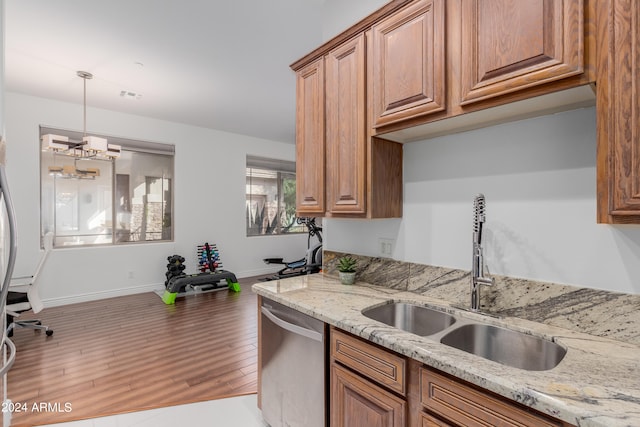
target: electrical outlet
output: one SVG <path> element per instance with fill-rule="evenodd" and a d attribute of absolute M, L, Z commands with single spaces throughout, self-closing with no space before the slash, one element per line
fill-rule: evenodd
<path fill-rule="evenodd" d="M 134 279 L 134 273 L 133 271 L 129 271 L 128 274 L 128 279 Z"/>
<path fill-rule="evenodd" d="M 394 243 L 395 243 L 395 239 L 385 238 L 380 238 L 378 239 L 379 243 L 378 242 L 379 250 L 379 255 L 385 257 L 391 257 L 393 253 Z"/>

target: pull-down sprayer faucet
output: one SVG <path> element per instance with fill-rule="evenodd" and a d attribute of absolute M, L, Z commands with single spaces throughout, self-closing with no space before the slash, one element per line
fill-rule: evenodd
<path fill-rule="evenodd" d="M 493 279 L 484 275 L 484 264 L 482 242 L 482 228 L 485 221 L 485 199 L 483 194 L 478 194 L 474 200 L 474 213 L 473 236 L 473 252 L 472 261 L 471 284 L 471 311 L 478 312 L 480 309 L 480 285 L 493 285 Z"/>

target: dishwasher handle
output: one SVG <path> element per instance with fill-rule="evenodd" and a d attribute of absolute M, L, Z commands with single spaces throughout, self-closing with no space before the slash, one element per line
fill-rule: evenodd
<path fill-rule="evenodd" d="M 265 306 L 261 307 L 261 312 L 270 320 L 275 324 L 284 329 L 295 334 L 300 335 L 306 337 L 315 341 L 322 342 L 323 338 L 322 334 L 316 331 L 299 326 L 289 322 L 285 321 L 278 317 L 268 309 Z"/>

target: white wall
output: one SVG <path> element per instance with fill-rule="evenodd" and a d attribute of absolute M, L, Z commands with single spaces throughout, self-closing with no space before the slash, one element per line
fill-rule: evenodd
<path fill-rule="evenodd" d="M 87 128 L 91 132 L 136 139 L 175 144 L 175 242 L 165 243 L 54 250 L 47 263 L 41 295 L 51 305 L 143 291 L 164 283 L 167 257 L 173 254 L 182 254 L 187 260 L 188 271 L 195 272 L 196 246 L 206 241 L 218 244 L 225 269 L 243 277 L 274 271 L 274 267 L 263 263 L 261 258 L 281 256 L 287 259 L 300 259 L 306 249 L 306 235 L 247 238 L 245 224 L 245 154 L 289 160 L 295 160 L 295 145 L 264 140 L 212 130 L 103 110 L 87 108 Z M 32 274 L 39 259 L 40 206 L 39 195 L 39 158 L 38 125 L 46 125 L 75 130 L 82 130 L 82 106 L 7 92 L 5 112 L 8 148 L 7 153 L 7 173 L 14 200 L 18 222 L 19 249 L 15 275 Z"/>
<path fill-rule="evenodd" d="M 388 0 L 325 0 L 323 7 L 323 40 L 326 41 L 340 33 L 388 2 Z"/>
<path fill-rule="evenodd" d="M 392 259 L 470 270 L 473 209 L 473 199 L 477 193 L 485 193 L 487 203 L 485 233 L 486 259 L 491 273 L 636 294 L 640 293 L 640 225 L 613 226 L 596 224 L 595 108 L 588 108 L 496 126 L 404 145 L 404 214 L 402 219 L 366 221 L 332 219 L 325 221 L 325 249 L 378 256 L 378 238 L 394 238 L 395 242 Z"/>
<path fill-rule="evenodd" d="M 0 118 L 0 140 L 4 133 L 4 88 L 5 60 L 4 61 L 5 41 L 5 21 L 4 17 L 5 13 L 5 5 L 4 0 L 0 0 L 0 96 Z"/>

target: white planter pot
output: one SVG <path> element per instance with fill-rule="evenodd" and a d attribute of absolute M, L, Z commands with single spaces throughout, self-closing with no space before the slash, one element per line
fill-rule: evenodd
<path fill-rule="evenodd" d="M 355 272 L 339 272 L 339 275 L 341 283 L 345 285 L 351 285 L 354 283 L 355 279 Z"/>

